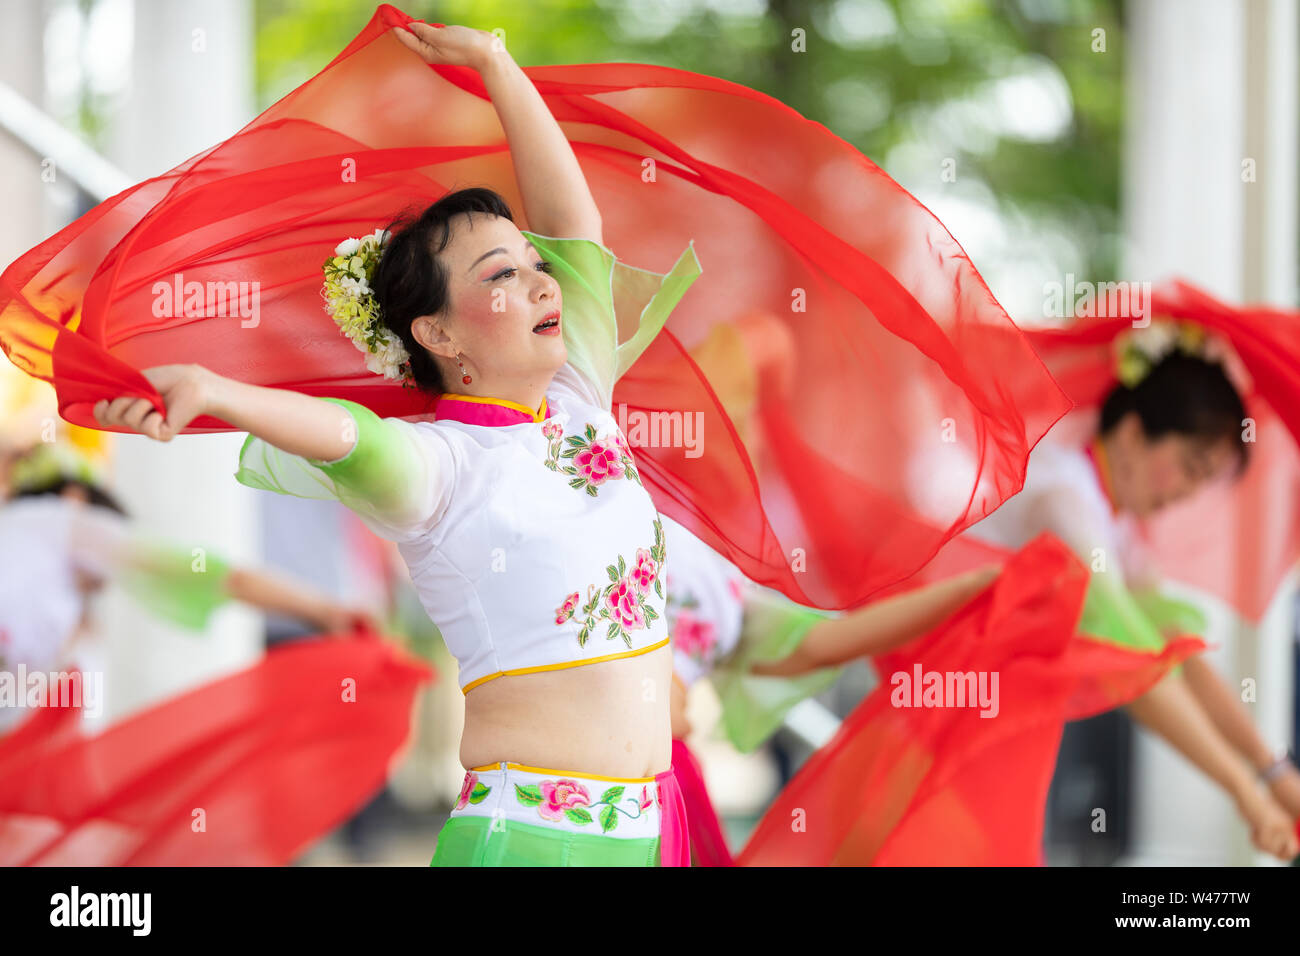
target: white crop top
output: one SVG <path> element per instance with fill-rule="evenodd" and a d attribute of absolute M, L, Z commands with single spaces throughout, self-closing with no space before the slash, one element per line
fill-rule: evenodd
<path fill-rule="evenodd" d="M 667 553 L 662 522 L 611 409 L 613 385 L 651 341 L 701 269 L 690 245 L 666 275 L 625 266 L 604 246 L 587 239 L 557 239 L 526 232 L 561 287 L 562 332 L 569 353 L 536 411 L 506 400 L 443 394 L 430 420 L 383 419 L 354 402 L 327 398 L 349 409 L 357 425 L 357 441 L 347 456 L 335 462 L 312 461 L 287 454 L 251 436 L 242 447 L 237 480 L 249 486 L 308 497 L 335 497 L 354 510 L 374 533 L 397 543 L 425 609 L 458 662 L 461 687 L 465 692 L 494 677 L 581 665 L 648 652 L 668 644 L 664 576 Z M 626 341 L 618 344 L 619 321 L 636 329 Z"/>

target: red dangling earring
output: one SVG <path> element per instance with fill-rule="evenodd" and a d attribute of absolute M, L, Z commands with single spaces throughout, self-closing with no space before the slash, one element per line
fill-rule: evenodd
<path fill-rule="evenodd" d="M 460 359 L 460 354 L 458 351 L 457 356 L 457 361 L 462 373 L 462 382 L 467 385 L 472 383 L 472 377 L 467 373 L 463 364 Z"/>

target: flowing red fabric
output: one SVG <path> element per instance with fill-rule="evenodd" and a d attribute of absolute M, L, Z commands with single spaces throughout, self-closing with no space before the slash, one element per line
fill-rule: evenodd
<path fill-rule="evenodd" d="M 1269 607 L 1282 581 L 1300 558 L 1300 311 L 1227 305 L 1183 280 L 1172 280 L 1154 287 L 1148 311 L 1151 320 L 1171 319 L 1198 324 L 1231 346 L 1227 367 L 1241 390 L 1255 430 L 1247 470 L 1238 480 L 1209 486 L 1141 523 L 1142 531 L 1162 574 L 1222 599 L 1248 620 L 1257 621 Z M 1133 327 L 1131 317 L 1081 319 L 1065 329 L 1029 331 L 1031 341 L 1081 411 L 1097 408 L 1116 383 L 1115 338 Z"/>
<path fill-rule="evenodd" d="M 736 564 L 747 576 L 809 606 L 849 608 L 917 570 L 948 540 L 1021 488 L 1027 453 L 1069 404 L 951 235 L 927 209 L 847 143 L 769 96 L 713 77 L 658 66 L 617 63 L 526 68 L 573 147 L 602 214 L 606 243 L 629 265 L 665 271 L 692 238 L 704 269 L 659 336 L 614 392 L 618 413 L 694 413 L 702 424 L 703 455 L 670 441 L 637 447 L 638 466 L 657 506 Z M 352 399 L 390 417 L 428 413 L 429 400 L 373 375 L 322 309 L 320 263 L 342 238 L 370 233 L 406 207 L 422 207 L 454 188 L 489 185 L 523 213 L 505 137 L 478 74 L 466 68 L 427 65 L 388 32 L 411 18 L 384 4 L 353 42 L 322 71 L 224 142 L 106 201 L 11 265 L 0 278 L 0 343 L 15 365 L 55 384 L 64 418 L 93 428 L 93 402 L 128 393 L 161 401 L 139 370 L 158 364 L 196 362 L 242 381 Z M 785 434 L 757 464 L 688 349 L 753 315 L 768 316 L 790 333 L 783 361 L 792 391 L 763 390 L 753 413 L 760 434 Z M 191 281 L 214 294 L 197 316 L 169 317 L 167 299 Z M 926 479 L 940 468 L 948 475 L 943 496 L 925 495 Z M 202 416 L 188 431 L 224 430 L 228 423 Z M 229 314 L 242 289 L 247 316 Z"/>
<path fill-rule="evenodd" d="M 738 865 L 1039 865 L 1045 802 L 1064 721 L 1093 715 L 1142 694 L 1178 662 L 1205 648 L 1198 638 L 1175 638 L 1159 653 L 1145 654 L 1074 634 L 1089 579 L 1087 568 L 1056 538 L 1043 534 L 1013 556 L 997 582 L 925 637 L 875 661 L 883 682 L 847 718 L 833 739 L 810 758 L 765 813 L 737 860 Z M 996 707 L 919 705 L 914 689 L 929 672 L 997 675 Z"/>
<path fill-rule="evenodd" d="M 701 767 L 685 741 L 675 738 L 673 742 L 672 765 L 683 797 L 689 835 L 690 850 L 695 865 L 709 867 L 731 866 L 734 862 L 727 845 L 721 824 L 708 793 Z"/>
<path fill-rule="evenodd" d="M 0 743 L 0 865 L 285 865 L 312 842 L 346 820 L 383 786 L 393 759 L 407 737 L 415 692 L 433 676 L 429 668 L 373 639 L 333 638 L 296 641 L 270 650 L 259 664 L 134 714 L 94 737 L 82 734 L 80 708 L 42 708 Z"/>

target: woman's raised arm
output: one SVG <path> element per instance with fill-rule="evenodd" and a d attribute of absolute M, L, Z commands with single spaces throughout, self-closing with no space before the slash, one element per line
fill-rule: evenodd
<path fill-rule="evenodd" d="M 165 404 L 166 418 L 155 410 L 149 400 L 127 396 L 98 402 L 93 410 L 96 420 L 103 425 L 129 428 L 160 441 L 169 441 L 198 415 L 212 415 L 286 452 L 312 460 L 334 461 L 347 456 L 357 441 L 355 422 L 347 410 L 337 404 L 286 390 L 251 385 L 220 376 L 199 365 L 165 365 L 144 370 L 143 374 L 157 389 Z"/>
<path fill-rule="evenodd" d="M 533 232 L 558 238 L 586 238 L 603 244 L 601 216 L 570 144 L 536 88 L 499 40 L 489 33 L 459 26 L 436 27 L 413 20 L 406 30 L 396 30 L 398 38 L 428 63 L 469 66 L 479 71 L 507 138 L 529 228 Z"/>

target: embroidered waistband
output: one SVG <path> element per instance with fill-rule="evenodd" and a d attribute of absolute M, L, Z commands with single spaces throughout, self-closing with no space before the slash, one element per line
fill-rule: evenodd
<path fill-rule="evenodd" d="M 657 838 L 660 834 L 660 793 L 656 778 L 615 778 L 583 773 L 551 770 L 503 762 L 467 771 L 452 817 L 472 815 L 515 821 L 567 831 L 630 839 Z"/>
<path fill-rule="evenodd" d="M 462 693 L 467 693 L 471 690 L 487 682 L 502 676 L 512 676 L 571 668 L 637 656 L 665 647 L 670 643 L 671 637 L 666 637 L 661 641 L 645 647 L 596 657 L 536 666 L 504 670 L 475 679 L 462 687 Z"/>

